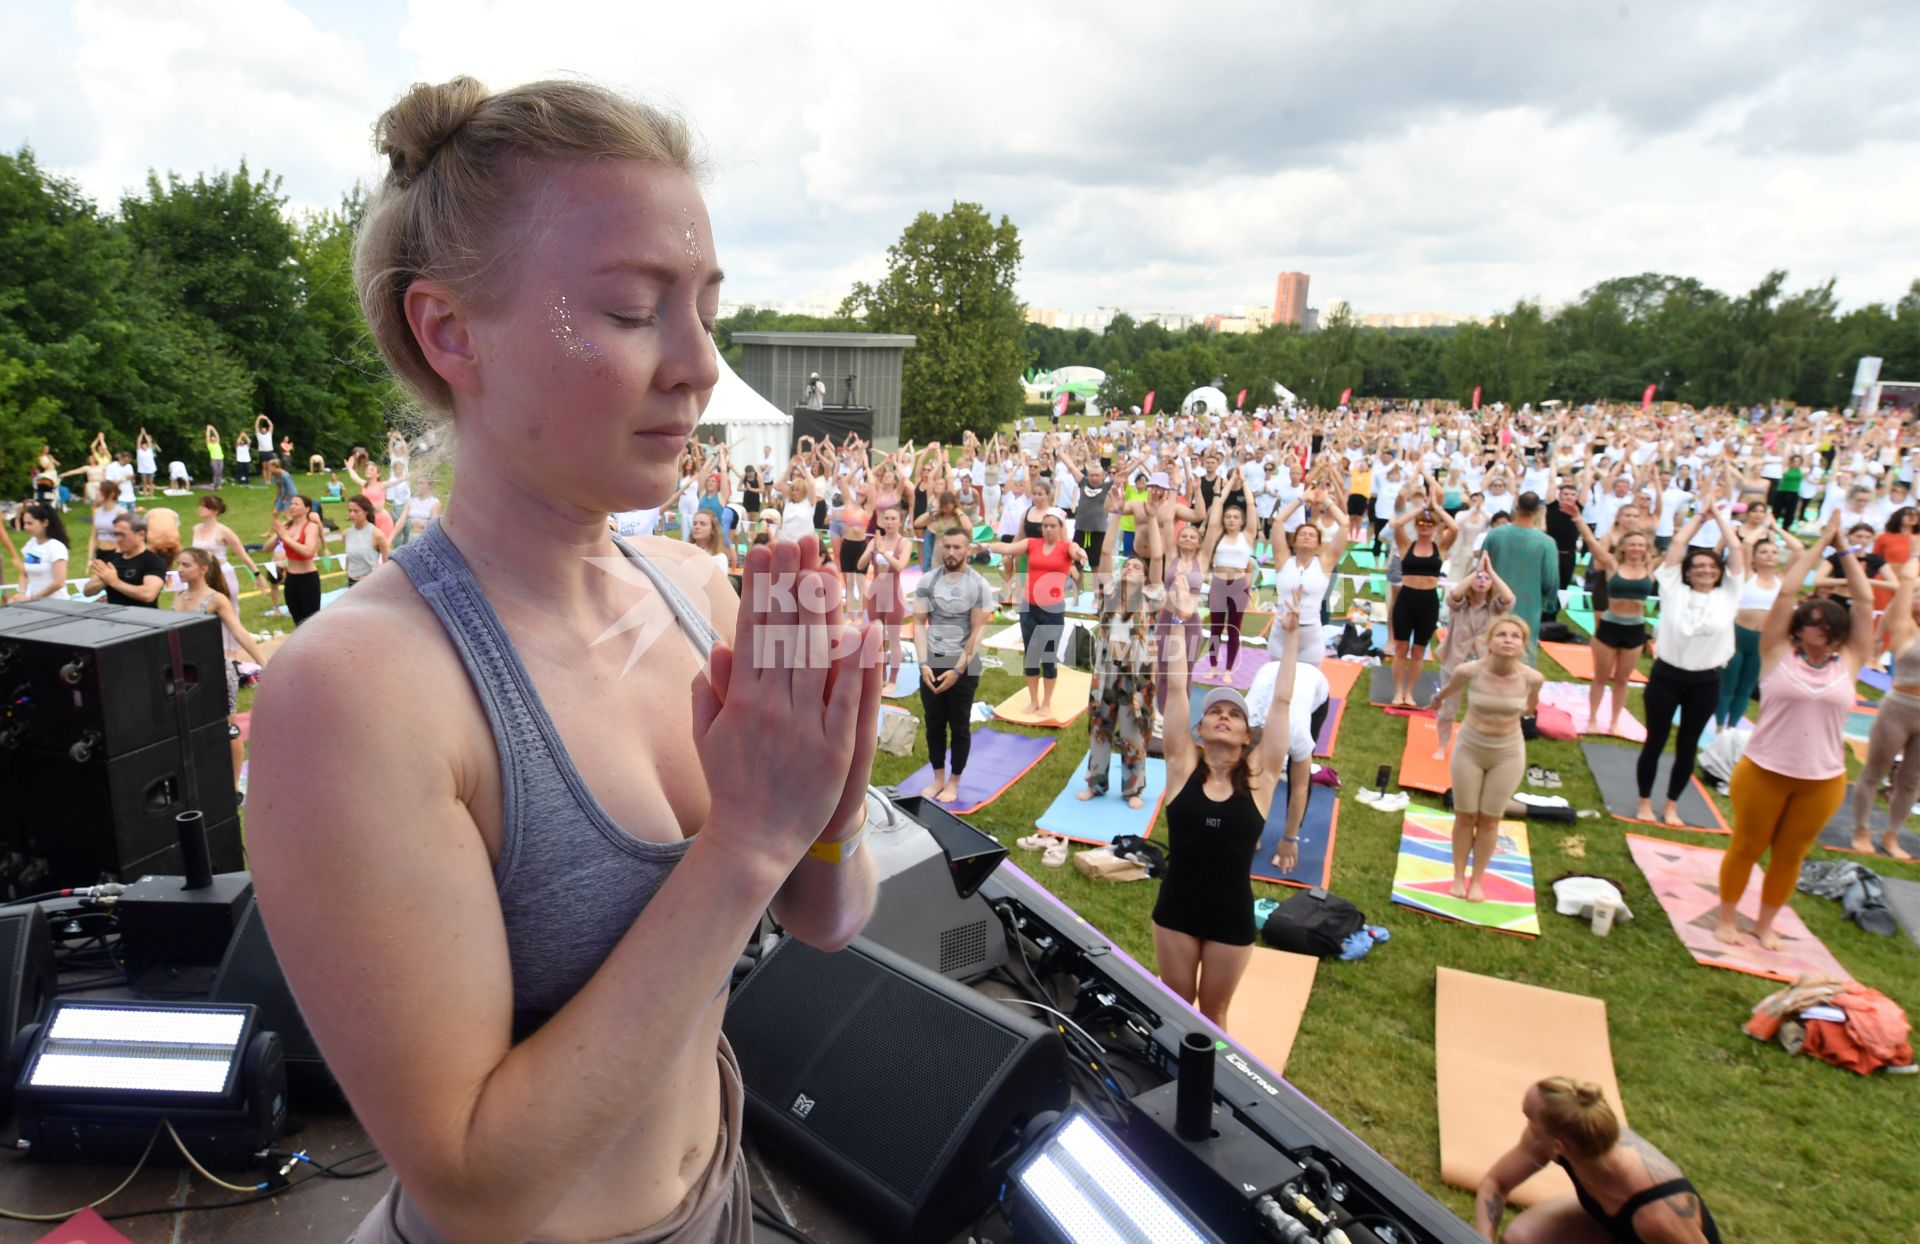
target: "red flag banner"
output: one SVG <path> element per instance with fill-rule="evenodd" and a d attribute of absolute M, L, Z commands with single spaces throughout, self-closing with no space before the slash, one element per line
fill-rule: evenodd
<path fill-rule="evenodd" d="M 1070 399 L 1070 393 L 1062 392 L 1055 398 L 1054 409 L 1056 415 L 1063 416 L 1067 413 Z"/>
<path fill-rule="evenodd" d="M 1642 405 L 1643 412 L 1648 410 L 1652 405 L 1657 388 L 1657 384 L 1649 384 L 1643 392 Z"/>
<path fill-rule="evenodd" d="M 1349 404 L 1352 394 L 1352 388 L 1348 387 L 1343 390 L 1338 405 L 1345 406 Z"/>
<path fill-rule="evenodd" d="M 1143 414 L 1147 416 L 1151 416 L 1155 395 L 1155 391 L 1149 390 L 1146 395 L 1143 402 Z"/>
<path fill-rule="evenodd" d="M 1480 408 L 1482 396 L 1482 386 L 1476 386 L 1472 395 L 1472 409 L 1477 412 Z"/>
<path fill-rule="evenodd" d="M 1243 409 L 1248 390 L 1244 388 L 1238 392 L 1235 405 L 1236 409 Z"/>

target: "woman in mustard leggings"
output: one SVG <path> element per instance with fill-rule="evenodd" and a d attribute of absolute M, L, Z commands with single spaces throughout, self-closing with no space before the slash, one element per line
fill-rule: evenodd
<path fill-rule="evenodd" d="M 1495 619 L 1486 633 L 1486 657 L 1461 663 L 1435 698 L 1435 702 L 1467 691 L 1467 716 L 1456 736 L 1450 763 L 1455 814 L 1452 895 L 1476 902 L 1483 899 L 1482 882 L 1494 852 L 1499 821 L 1523 780 L 1526 767 L 1525 743 L 1520 721 L 1536 711 L 1544 676 L 1523 662 L 1530 636 L 1528 624 L 1511 614 Z M 1474 865 L 1471 880 L 1467 877 L 1469 861 Z"/>
<path fill-rule="evenodd" d="M 1753 935 L 1764 950 L 1779 950 L 1783 943 L 1772 924 L 1796 886 L 1804 856 L 1845 799 L 1844 726 L 1853 704 L 1855 680 L 1873 650 L 1873 603 L 1865 571 L 1844 540 L 1836 512 L 1821 539 L 1799 554 L 1784 577 L 1787 584 L 1801 584 L 1829 543 L 1834 545 L 1849 585 L 1850 608 L 1826 597 L 1797 602 L 1791 592 L 1782 592 L 1769 613 L 1761 634 L 1761 708 L 1752 736 L 1729 784 L 1734 813 L 1733 842 L 1723 857 L 1720 878 L 1720 907 L 1714 934 L 1722 943 L 1742 944 L 1736 913 L 1754 866 L 1764 853 L 1768 858 Z"/>
<path fill-rule="evenodd" d="M 1901 861 L 1914 858 L 1899 845 L 1898 834 L 1916 800 L 1920 800 L 1920 617 L 1916 617 L 1915 579 L 1920 563 L 1911 559 L 1895 566 L 1899 584 L 1881 622 L 1885 648 L 1894 654 L 1893 685 L 1881 702 L 1870 733 L 1866 761 L 1854 784 L 1853 807 L 1855 828 L 1852 845 L 1855 851 L 1871 855 L 1873 844 L 1868 822 L 1881 780 L 1892 770 L 1895 775 L 1888 796 L 1889 822 L 1881 838 L 1882 852 Z M 1920 541 L 1913 541 L 1911 553 L 1920 557 Z"/>

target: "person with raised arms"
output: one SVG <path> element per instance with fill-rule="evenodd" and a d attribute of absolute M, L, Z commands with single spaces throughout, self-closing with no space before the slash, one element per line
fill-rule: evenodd
<path fill-rule="evenodd" d="M 844 625 L 837 577 L 820 564 L 818 544 L 777 542 L 748 550 L 744 600 L 695 548 L 660 538 L 615 542 L 608 514 L 663 504 L 675 484 L 675 461 L 720 378 L 711 332 L 723 280 L 685 124 L 583 81 L 545 81 L 495 95 L 467 78 L 412 88 L 375 129 L 390 170 L 372 195 L 356 246 L 355 276 L 370 334 L 398 378 L 458 433 L 448 512 L 394 554 L 402 573 L 373 575 L 286 642 L 254 708 L 247 848 L 262 912 L 299 1007 L 344 1093 L 398 1180 L 353 1237 L 353 1244 L 489 1244 L 541 1240 L 746 1244 L 752 1234 L 738 1069 L 720 1029 L 735 961 L 769 908 L 790 935 L 828 951 L 848 945 L 874 908 L 875 875 L 861 841 L 881 687 L 870 634 Z M 367 686 L 402 687 L 434 716 L 365 712 Z M 313 833 L 314 791 L 329 792 L 329 832 Z"/>
<path fill-rule="evenodd" d="M 1455 814 L 1452 860 L 1455 877 L 1449 893 L 1472 902 L 1483 901 L 1483 882 L 1496 848 L 1499 823 L 1525 776 L 1526 757 L 1521 718 L 1534 715 L 1545 676 L 1523 663 L 1529 636 L 1526 622 L 1510 614 L 1493 619 L 1485 635 L 1486 656 L 1461 663 L 1435 697 L 1436 701 L 1466 692 L 1467 713 L 1451 752 L 1450 773 Z"/>

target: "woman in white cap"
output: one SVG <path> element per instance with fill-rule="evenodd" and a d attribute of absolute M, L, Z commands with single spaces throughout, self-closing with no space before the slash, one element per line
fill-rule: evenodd
<path fill-rule="evenodd" d="M 1276 678 L 1265 718 L 1290 725 L 1254 736 L 1247 700 L 1232 688 L 1215 688 L 1205 696 L 1198 730 L 1182 729 L 1176 722 L 1164 730 L 1168 790 L 1174 792 L 1166 807 L 1168 865 L 1153 912 L 1153 934 L 1159 979 L 1216 1025 L 1224 1026 L 1233 995 L 1250 959 L 1255 936 L 1250 871 L 1280 781 L 1288 780 L 1290 802 L 1276 860 L 1285 871 L 1297 864 L 1299 826 L 1305 810 L 1312 743 L 1293 722 L 1294 678 Z M 1282 669 L 1296 664 L 1300 597 L 1290 599 L 1278 621 L 1283 635 Z M 1176 645 L 1168 646 L 1170 698 L 1177 708 L 1189 702 L 1186 654 Z M 1191 615 L 1196 602 L 1183 581 L 1175 580 L 1175 611 Z"/>

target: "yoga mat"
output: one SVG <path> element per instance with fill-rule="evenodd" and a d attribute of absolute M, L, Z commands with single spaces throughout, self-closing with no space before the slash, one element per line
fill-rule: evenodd
<path fill-rule="evenodd" d="M 1438 747 L 1436 719 L 1428 714 L 1411 714 L 1406 717 L 1408 728 L 1399 771 L 1399 785 L 1404 788 L 1425 791 L 1437 794 L 1450 790 L 1453 785 L 1450 770 L 1450 746 L 1447 759 L 1435 759 L 1433 753 Z"/>
<path fill-rule="evenodd" d="M 1849 783 L 1846 800 L 1823 830 L 1818 841 L 1820 846 L 1833 851 L 1856 855 L 1869 855 L 1882 860 L 1892 860 L 1879 850 L 1880 839 L 1888 824 L 1889 811 L 1880 799 L 1876 799 L 1869 814 L 1869 828 L 1874 840 L 1874 850 L 1868 853 L 1855 852 L 1852 845 L 1854 822 L 1852 803 L 1855 787 Z M 1920 837 L 1904 826 L 1905 816 L 1896 841 L 1909 853 L 1920 860 Z"/>
<path fill-rule="evenodd" d="M 1600 709 L 1600 727 L 1595 727 L 1589 719 L 1591 684 L 1554 681 L 1548 681 L 1541 687 L 1540 704 L 1562 709 L 1572 717 L 1576 731 L 1581 734 L 1605 734 L 1604 727 L 1611 719 L 1613 689 L 1610 685 L 1603 693 Z M 1633 714 L 1629 705 L 1620 714 L 1620 734 L 1607 736 L 1620 738 L 1641 744 L 1646 738 L 1646 728 Z"/>
<path fill-rule="evenodd" d="M 1001 795 L 1045 757 L 1058 742 L 1052 737 L 1017 734 L 985 728 L 973 732 L 966 771 L 961 775 L 958 799 L 951 803 L 941 802 L 940 806 L 951 812 L 964 815 L 977 811 Z M 915 795 L 934 778 L 931 764 L 922 766 L 894 788 L 903 795 Z"/>
<path fill-rule="evenodd" d="M 1075 797 L 1086 788 L 1085 765 L 1076 767 L 1063 788 L 1036 822 L 1037 829 L 1086 844 L 1109 845 L 1118 837 L 1130 834 L 1150 838 L 1165 793 L 1166 767 L 1164 760 L 1150 757 L 1146 762 L 1143 808 L 1131 809 L 1121 795 L 1122 772 L 1119 756 L 1110 758 L 1108 794 L 1082 801 Z"/>
<path fill-rule="evenodd" d="M 1570 622 L 1580 627 L 1587 635 L 1592 636 L 1596 628 L 1596 615 L 1589 609 L 1568 607 L 1564 610 Z"/>
<path fill-rule="evenodd" d="M 1393 693 L 1393 670 L 1389 661 L 1372 669 L 1369 688 L 1369 703 L 1378 706 L 1385 706 L 1390 703 Z M 1417 677 L 1413 693 L 1414 701 L 1423 707 L 1430 705 L 1441 684 L 1439 672 L 1434 670 L 1422 670 Z"/>
<path fill-rule="evenodd" d="M 1639 750 L 1630 747 L 1596 742 L 1582 742 L 1581 748 L 1611 815 L 1617 819 L 1633 823 L 1658 824 L 1636 818 L 1638 798 L 1636 767 Z M 1698 832 L 1729 833 L 1729 826 L 1697 775 L 1690 779 L 1677 804 L 1678 813 L 1687 827 Z M 1653 786 L 1655 814 L 1662 810 L 1674 759 L 1671 752 L 1660 755 Z"/>
<path fill-rule="evenodd" d="M 1550 656 L 1574 678 L 1591 682 L 1594 674 L 1592 655 L 1589 646 L 1556 642 L 1541 642 L 1538 647 L 1546 655 Z M 1636 668 L 1629 679 L 1630 684 L 1643 685 L 1648 681 L 1646 675 Z"/>
<path fill-rule="evenodd" d="M 1029 696 L 1024 686 L 994 708 L 995 715 L 1000 719 L 1022 725 L 1058 728 L 1071 724 L 1088 711 L 1092 682 L 1090 673 L 1062 665 L 1059 669 L 1053 697 L 1053 708 L 1050 714 L 1030 714 L 1025 709 Z"/>
<path fill-rule="evenodd" d="M 1288 786 L 1283 782 L 1276 789 L 1263 834 L 1254 856 L 1250 873 L 1253 879 L 1270 883 L 1302 887 L 1330 885 L 1331 863 L 1337 830 L 1338 804 L 1335 789 L 1312 785 L 1299 833 L 1301 841 L 1294 869 L 1283 875 L 1270 863 L 1285 825 Z"/>
<path fill-rule="evenodd" d="M 1363 671 L 1370 668 L 1361 663 L 1339 659 L 1329 659 L 1323 661 L 1318 668 L 1328 680 L 1331 697 L 1349 698 Z"/>
<path fill-rule="evenodd" d="M 903 655 L 894 680 L 885 693 L 886 697 L 897 699 L 916 695 L 920 688 L 920 669 L 913 657 L 913 653 L 910 651 Z"/>
<path fill-rule="evenodd" d="M 1345 700 L 1340 697 L 1329 697 L 1328 711 L 1315 742 L 1314 754 L 1315 758 L 1331 758 L 1337 742 L 1337 737 L 1343 714 Z"/>
<path fill-rule="evenodd" d="M 1023 652 L 1025 647 L 1020 626 L 1017 622 L 998 631 L 989 634 L 982 640 L 984 648 L 1006 651 Z"/>
<path fill-rule="evenodd" d="M 1376 555 L 1368 548 L 1357 548 L 1349 546 L 1345 553 L 1345 559 L 1352 562 L 1359 570 L 1376 571 L 1384 569 L 1387 559 L 1384 554 Z"/>
<path fill-rule="evenodd" d="M 323 609 L 345 595 L 349 589 L 344 587 L 323 591 L 320 598 L 320 607 Z"/>
<path fill-rule="evenodd" d="M 1242 646 L 1232 666 L 1215 665 L 1206 655 L 1198 658 L 1191 672 L 1191 679 L 1194 684 L 1212 686 L 1229 686 L 1244 693 L 1250 689 L 1257 671 L 1273 658 L 1267 650 Z M 1224 643 L 1219 651 L 1224 652 Z"/>
<path fill-rule="evenodd" d="M 1527 1089 L 1541 1079 L 1558 1074 L 1598 1083 L 1622 1126 L 1627 1123 L 1611 1055 L 1604 1000 L 1441 967 L 1436 967 L 1435 1044 L 1441 1175 L 1447 1185 L 1472 1190 L 1528 1126 L 1520 1106 Z M 1549 1164 L 1508 1195 L 1513 1204 L 1528 1206 L 1572 1192 L 1570 1180 L 1557 1165 Z"/>
<path fill-rule="evenodd" d="M 1892 685 L 1891 675 L 1887 672 L 1871 668 L 1863 668 L 1858 678 L 1859 682 L 1883 693 L 1890 692 Z"/>
<path fill-rule="evenodd" d="M 1920 882 L 1882 876 L 1881 880 L 1885 899 L 1900 923 L 1916 946 L 1920 946 Z"/>
<path fill-rule="evenodd" d="M 1448 893 L 1453 880 L 1452 851 L 1452 815 L 1424 809 L 1406 812 L 1392 890 L 1393 902 L 1442 918 L 1522 936 L 1537 937 L 1540 931 L 1526 825 L 1517 821 L 1500 821 L 1495 855 L 1483 881 L 1484 900 L 1476 903 Z"/>
<path fill-rule="evenodd" d="M 1731 946 L 1713 937 L 1719 904 L 1719 874 L 1724 851 L 1631 833 L 1625 835 L 1632 855 L 1689 954 L 1697 963 L 1788 982 L 1807 972 L 1851 980 L 1851 975 L 1807 928 L 1789 905 L 1779 912 L 1774 928 L 1786 941 L 1780 952 L 1763 951 L 1750 935 L 1760 900 L 1762 873 L 1756 865 L 1737 912 L 1743 942 Z"/>
<path fill-rule="evenodd" d="M 1391 643 L 1390 628 L 1386 622 L 1376 622 L 1371 625 L 1371 641 L 1374 648 L 1379 652 L 1384 654 L 1389 652 Z"/>
<path fill-rule="evenodd" d="M 1231 1002 L 1225 1026 L 1229 1035 L 1270 1070 L 1283 1075 L 1317 973 L 1318 957 L 1256 946 Z"/>

